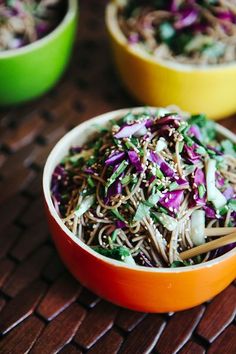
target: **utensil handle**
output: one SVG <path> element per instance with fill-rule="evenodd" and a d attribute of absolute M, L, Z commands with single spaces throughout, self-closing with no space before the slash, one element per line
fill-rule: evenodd
<path fill-rule="evenodd" d="M 216 227 L 212 228 L 205 228 L 205 232 L 204 233 L 206 237 L 216 237 L 226 235 L 228 234 L 236 231 L 236 227 Z"/>
<path fill-rule="evenodd" d="M 179 255 L 182 260 L 185 260 L 196 256 L 216 249 L 229 244 L 232 243 L 236 242 L 236 232 L 235 232 L 225 236 L 224 236 L 220 238 L 201 245 L 180 253 Z"/>

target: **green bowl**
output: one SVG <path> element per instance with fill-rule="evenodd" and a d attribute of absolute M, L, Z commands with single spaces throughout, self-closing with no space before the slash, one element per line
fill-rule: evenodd
<path fill-rule="evenodd" d="M 39 40 L 22 48 L 0 52 L 0 105 L 7 105 L 20 103 L 37 97 L 49 90 L 58 80 L 62 74 L 69 60 L 74 40 L 77 21 L 78 9 L 77 0 L 68 0 L 68 7 L 67 12 L 59 25 L 50 34 Z"/>

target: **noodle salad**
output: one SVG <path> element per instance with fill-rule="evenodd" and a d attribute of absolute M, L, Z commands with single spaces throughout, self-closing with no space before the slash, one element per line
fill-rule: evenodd
<path fill-rule="evenodd" d="M 236 145 L 227 139 L 219 139 L 214 124 L 202 114 L 190 116 L 188 120 L 181 111 L 175 113 L 165 109 L 155 109 L 144 108 L 140 113 L 131 112 L 115 120 L 111 120 L 106 127 L 96 126 L 97 132 L 90 136 L 84 146 L 72 146 L 67 154 L 53 172 L 51 183 L 51 196 L 56 210 L 63 222 L 73 234 L 97 252 L 105 256 L 128 263 L 149 267 L 178 267 L 201 263 L 221 255 L 234 248 L 235 243 L 185 261 L 181 260 L 178 253 L 212 240 L 204 234 L 207 228 L 236 227 Z"/>
<path fill-rule="evenodd" d="M 118 12 L 118 20 L 120 27 L 127 39 L 129 44 L 141 47 L 142 49 L 160 59 L 175 61 L 188 64 L 216 64 L 234 62 L 236 59 L 236 2 L 231 0 L 133 0 L 128 0 L 126 1 L 116 1 L 119 5 Z"/>
<path fill-rule="evenodd" d="M 0 0 L 0 51 L 19 48 L 36 41 L 54 30 L 61 20 L 65 12 L 65 5 L 64 1 L 60 0 Z"/>

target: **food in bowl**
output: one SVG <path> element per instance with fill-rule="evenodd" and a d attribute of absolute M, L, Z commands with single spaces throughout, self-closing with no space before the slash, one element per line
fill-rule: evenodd
<path fill-rule="evenodd" d="M 141 0 L 129 0 L 123 1 L 119 7 L 118 18 L 120 27 L 126 37 L 129 44 L 138 46 L 159 59 L 175 61 L 180 63 L 195 64 L 199 65 L 228 63 L 236 61 L 236 5 L 233 1 L 217 0 L 212 1 L 204 0 L 189 1 L 177 0 L 158 1 L 154 0 L 145 1 Z"/>
<path fill-rule="evenodd" d="M 171 61 L 161 57 L 157 57 L 143 48 L 140 44 L 130 44 L 119 23 L 120 1 L 112 1 L 107 5 L 106 12 L 106 24 L 117 71 L 126 89 L 140 102 L 146 105 L 163 107 L 175 104 L 185 111 L 195 114 L 199 112 L 203 112 L 212 119 L 219 119 L 230 115 L 236 112 L 235 79 L 236 81 L 236 61 L 219 64 L 193 64 L 188 56 L 184 56 L 184 62 L 176 61 L 176 54 Z M 185 28 L 185 34 L 189 33 L 189 28 Z M 163 1 L 164 4 L 169 1 Z M 190 1 L 191 4 L 196 2 Z"/>
<path fill-rule="evenodd" d="M 209 241 L 212 237 L 206 237 L 207 228 L 236 227 L 236 144 L 230 140 L 220 138 L 212 121 L 207 120 L 204 114 L 188 116 L 180 111 L 176 112 L 166 109 L 155 109 L 143 108 L 137 113 L 131 110 L 102 126 L 96 125 L 96 132 L 89 136 L 84 144 L 71 146 L 69 151 L 55 168 L 51 179 L 51 196 L 55 209 L 65 225 L 77 238 L 102 255 L 133 265 L 149 267 L 183 267 L 206 262 L 223 254 L 235 247 L 233 244 L 183 262 L 180 257 L 180 252 Z"/>
<path fill-rule="evenodd" d="M 62 16 L 57 26 L 46 35 L 33 42 L 18 48 L 0 51 L 0 105 L 3 106 L 17 104 L 36 98 L 49 90 L 59 80 L 67 65 L 71 55 L 72 47 L 74 42 L 78 19 L 78 0 L 68 0 L 58 3 L 62 11 Z"/>
<path fill-rule="evenodd" d="M 97 134 L 98 126 L 106 127 L 109 121 L 118 119 L 130 112 L 137 114 L 143 112 L 143 107 L 129 109 L 123 109 L 106 113 L 85 121 L 66 134 L 55 146 L 48 157 L 43 174 L 43 187 L 46 213 L 51 234 L 56 247 L 61 258 L 68 270 L 85 286 L 101 297 L 121 306 L 138 311 L 149 312 L 161 312 L 178 311 L 192 307 L 210 299 L 221 291 L 236 278 L 236 248 L 218 257 L 203 263 L 182 267 L 171 268 L 167 267 L 147 267 L 136 265 L 132 265 L 102 255 L 94 250 L 69 230 L 58 213 L 53 203 L 51 190 L 53 173 L 58 164 L 65 158 L 72 146 L 83 145 L 88 142 L 93 134 Z M 234 134 L 219 124 L 215 124 L 217 136 L 223 140 L 228 139 L 234 143 L 236 142 Z M 211 243 L 206 243 L 197 247 L 209 245 Z M 215 232 L 216 228 L 209 228 Z"/>
<path fill-rule="evenodd" d="M 0 51 L 19 48 L 31 43 L 43 37 L 55 29 L 62 19 L 66 12 L 66 2 L 59 0 L 29 0 L 27 1 L 15 0 L 3 1 L 0 4 Z"/>

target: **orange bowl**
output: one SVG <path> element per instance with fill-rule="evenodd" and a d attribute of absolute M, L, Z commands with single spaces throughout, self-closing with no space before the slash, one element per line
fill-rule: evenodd
<path fill-rule="evenodd" d="M 118 261 L 107 258 L 97 253 L 73 235 L 62 222 L 54 207 L 51 199 L 50 190 L 51 177 L 55 167 L 67 153 L 71 145 L 83 144 L 91 133 L 97 130 L 97 124 L 104 126 L 111 119 L 116 119 L 127 113 L 131 109 L 122 109 L 96 117 L 81 124 L 64 136 L 56 145 L 48 157 L 44 170 L 43 179 L 43 188 L 48 222 L 54 242 L 62 260 L 71 273 L 85 286 L 103 298 L 121 306 L 140 311 L 149 312 L 166 312 L 182 310 L 195 306 L 215 296 L 234 280 L 236 276 L 236 248 L 220 257 L 202 264 L 180 268 L 147 268 L 140 266 L 130 266 Z M 236 142 L 235 135 L 218 124 L 217 129 L 219 134 Z M 144 108 L 136 108 L 132 110 L 138 112 Z"/>

